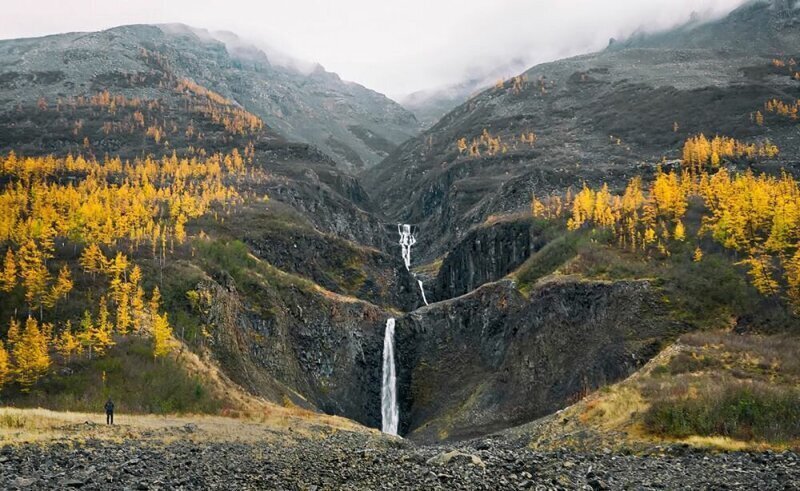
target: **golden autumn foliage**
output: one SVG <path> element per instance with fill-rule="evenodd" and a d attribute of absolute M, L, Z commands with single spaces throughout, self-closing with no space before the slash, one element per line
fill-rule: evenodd
<path fill-rule="evenodd" d="M 55 347 L 57 352 L 68 362 L 70 361 L 73 354 L 78 354 L 82 351 L 82 347 L 78 339 L 72 331 L 72 325 L 70 321 L 67 321 L 62 331 L 55 340 Z"/>
<path fill-rule="evenodd" d="M 190 109 L 209 118 L 217 124 L 221 124 L 228 133 L 242 135 L 259 131 L 263 128 L 263 122 L 258 117 L 238 106 L 221 95 L 195 83 L 187 79 L 183 79 L 177 82 L 176 89 L 177 93 L 191 94 L 205 100 L 201 103 L 193 103 Z"/>
<path fill-rule="evenodd" d="M 771 99 L 764 104 L 765 111 L 768 113 L 772 113 L 795 120 L 798 120 L 798 111 L 800 108 L 800 100 L 795 100 L 787 104 L 777 99 Z"/>
<path fill-rule="evenodd" d="M 9 354 L 5 347 L 4 343 L 0 339 L 0 390 L 7 383 L 11 380 L 12 376 L 10 362 L 9 358 Z"/>
<path fill-rule="evenodd" d="M 173 347 L 172 329 L 168 322 L 167 313 L 163 314 L 156 314 L 153 320 L 152 334 L 153 340 L 153 354 L 155 358 L 163 357 L 167 355 L 172 351 Z"/>
<path fill-rule="evenodd" d="M 43 247 L 54 237 L 66 237 L 92 244 L 115 245 L 123 239 L 138 244 L 153 241 L 155 235 L 162 233 L 174 236 L 176 223 L 202 215 L 213 205 L 237 201 L 237 193 L 226 181 L 245 171 L 242 157 L 236 152 L 230 155 L 215 154 L 203 160 L 172 157 L 136 159 L 132 162 L 109 158 L 102 162 L 76 157 L 56 158 L 52 157 L 18 158 L 13 153 L 0 160 L 0 175 L 11 181 L 0 193 L 0 204 L 6 212 L 0 218 L 0 240 L 26 245 L 25 254 L 17 254 L 19 262 L 31 265 L 40 262 L 36 254 L 52 254 L 50 247 Z M 55 175 L 85 175 L 79 182 L 68 181 L 64 184 L 48 179 Z M 100 266 L 90 261 L 85 267 Z"/>
<path fill-rule="evenodd" d="M 751 283 L 764 295 L 784 295 L 796 311 L 800 312 L 800 183 L 785 172 L 779 177 L 749 172 L 731 174 L 724 166 L 711 176 L 704 169 L 697 173 L 685 169 L 680 173 L 673 171 L 666 173 L 658 170 L 646 193 L 642 193 L 642 180 L 638 177 L 631 179 L 622 195 L 611 195 L 604 184 L 598 191 L 585 186 L 572 198 L 550 197 L 544 200 L 533 198 L 531 208 L 534 216 L 551 219 L 560 217 L 568 213 L 567 228 L 576 230 L 587 226 L 610 229 L 620 246 L 633 250 L 669 254 L 671 243 L 683 242 L 689 239 L 683 220 L 690 198 L 702 201 L 703 205 L 699 236 L 709 236 L 722 246 L 746 257 L 739 264 L 746 266 Z M 698 246 L 693 254 L 694 261 L 701 261 L 704 253 Z"/>
<path fill-rule="evenodd" d="M 3 268 L 0 272 L 0 291 L 9 292 L 14 289 L 17 283 L 17 268 L 12 249 L 8 247 L 3 264 Z"/>
<path fill-rule="evenodd" d="M 466 154 L 470 158 L 480 157 L 483 155 L 494 156 L 500 154 L 504 154 L 512 150 L 519 149 L 518 144 L 533 148 L 537 140 L 537 136 L 534 132 L 530 131 L 523 132 L 517 137 L 513 135 L 506 141 L 499 135 L 492 135 L 487 129 L 483 129 L 481 135 L 469 141 L 465 138 L 461 138 L 456 141 L 456 147 L 460 155 Z"/>
<path fill-rule="evenodd" d="M 37 320 L 29 316 L 25 324 L 25 328 L 14 345 L 12 350 L 15 367 L 15 380 L 27 391 L 49 368 L 51 361 L 48 353 L 47 338 L 39 328 Z"/>
<path fill-rule="evenodd" d="M 207 155 L 200 149 L 193 158 L 178 158 L 175 154 L 158 159 L 149 157 L 128 161 L 107 157 L 102 161 L 81 156 L 51 157 L 21 157 L 12 152 L 0 158 L 0 205 L 4 212 L 0 217 L 0 245 L 4 251 L 0 268 L 0 291 L 9 292 L 19 288 L 29 306 L 28 317 L 23 329 L 14 314 L 9 321 L 5 345 L 7 370 L 0 348 L 0 383 L 11 380 L 27 391 L 50 367 L 50 350 L 59 354 L 64 363 L 69 363 L 73 357 L 84 353 L 90 358 L 105 355 L 116 343 L 115 338 L 133 333 L 153 338 L 155 357 L 165 356 L 173 349 L 175 341 L 166 314 L 161 311 L 159 291 L 154 291 L 150 305 L 146 305 L 142 271 L 123 251 L 132 251 L 137 258 L 143 251 L 151 251 L 155 261 L 161 265 L 174 246 L 188 240 L 187 225 L 190 220 L 212 211 L 224 210 L 242 200 L 233 186 L 240 178 L 252 175 L 244 164 L 255 156 L 252 143 L 241 153 L 235 149 L 228 154 Z M 91 300 L 75 330 L 69 318 L 58 323 L 42 322 L 45 309 L 55 309 L 75 288 L 73 276 L 76 272 L 93 278 Z M 82 103 L 100 105 L 112 109 L 143 103 L 102 93 Z M 73 244 L 82 273 L 57 257 L 68 243 Z M 30 315 L 38 308 L 38 320 Z"/>
<path fill-rule="evenodd" d="M 719 167 L 723 159 L 740 158 L 744 157 L 750 159 L 761 157 L 772 158 L 779 154 L 778 148 L 768 140 L 758 143 L 747 144 L 734 139 L 722 136 L 716 136 L 710 140 L 702 134 L 686 139 L 683 147 L 682 158 L 684 166 L 697 170 L 709 166 L 713 168 Z"/>

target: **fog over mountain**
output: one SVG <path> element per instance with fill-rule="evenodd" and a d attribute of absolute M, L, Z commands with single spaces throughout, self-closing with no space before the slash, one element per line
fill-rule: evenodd
<path fill-rule="evenodd" d="M 301 0 L 292 2 L 233 0 L 220 4 L 206 0 L 193 0 L 120 2 L 109 10 L 90 0 L 71 1 L 39 0 L 5 5 L 0 38 L 18 38 L 73 31 L 94 31 L 125 24 L 178 22 L 215 31 L 232 31 L 263 48 L 268 45 L 294 59 L 318 62 L 344 79 L 355 81 L 397 99 L 415 92 L 503 74 L 514 75 L 518 68 L 605 47 L 610 37 L 623 38 L 634 32 L 665 29 L 687 21 L 693 15 L 699 18 L 711 18 L 723 15 L 744 2 L 740 0 L 655 0 L 644 2 L 633 0 L 599 2 L 588 0 L 501 0 L 493 2 L 464 2 L 455 0 L 390 2 Z M 520 61 L 509 66 L 508 60 Z"/>

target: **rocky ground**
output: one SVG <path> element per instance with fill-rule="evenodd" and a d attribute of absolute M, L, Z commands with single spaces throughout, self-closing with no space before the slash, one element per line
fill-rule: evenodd
<path fill-rule="evenodd" d="M 55 441 L 45 444 L 6 445 L 0 449 L 0 489 L 293 489 L 305 490 L 336 489 L 773 489 L 800 489 L 800 456 L 794 452 L 772 453 L 707 453 L 682 446 L 658 447 L 646 454 L 630 455 L 600 449 L 594 454 L 573 453 L 564 451 L 543 453 L 530 450 L 522 442 L 496 438 L 478 440 L 455 446 L 418 446 L 409 441 L 343 431 L 307 436 L 290 435 L 260 440 L 214 441 L 203 438 L 203 430 L 190 425 L 164 439 L 137 438 L 70 440 Z"/>

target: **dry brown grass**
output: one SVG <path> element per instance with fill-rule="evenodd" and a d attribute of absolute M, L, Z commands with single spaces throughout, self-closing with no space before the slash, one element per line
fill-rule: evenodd
<path fill-rule="evenodd" d="M 800 339 L 796 336 L 782 335 L 766 336 L 754 334 L 737 334 L 732 332 L 715 331 L 711 332 L 698 332 L 685 335 L 681 338 L 681 342 L 697 351 L 715 351 L 719 354 L 724 353 L 735 362 L 741 360 L 745 366 L 753 366 L 778 372 L 784 377 L 800 378 Z"/>
<path fill-rule="evenodd" d="M 756 396 L 762 393 L 754 389 L 762 388 L 770 392 L 782 393 L 800 386 L 800 338 L 787 336 L 740 335 L 728 332 L 698 332 L 683 336 L 678 342 L 664 350 L 644 367 L 626 380 L 599 390 L 547 420 L 535 429 L 532 446 L 541 449 L 565 446 L 578 449 L 601 445 L 613 448 L 623 446 L 635 448 L 656 444 L 679 442 L 698 447 L 722 450 L 755 450 L 800 448 L 800 442 L 792 439 L 794 423 L 790 422 L 775 430 L 777 435 L 790 435 L 785 438 L 766 438 L 755 433 L 748 439 L 738 439 L 719 434 L 675 436 L 653 433 L 646 424 L 648 412 L 653 408 L 689 400 L 708 405 L 709 414 L 713 414 L 714 402 L 707 394 L 733 386 L 753 387 Z M 772 410 L 771 399 L 763 399 L 766 410 Z M 740 431 L 734 434 L 748 434 Z"/>
<path fill-rule="evenodd" d="M 169 415 L 115 414 L 115 426 L 105 426 L 105 414 L 99 413 L 56 411 L 42 409 L 0 408 L 0 444 L 61 440 L 78 440 L 90 438 L 120 440 L 126 438 L 151 439 L 162 441 L 185 438 L 219 441 L 256 441 L 280 436 L 315 437 L 341 431 L 377 432 L 345 418 L 321 414 L 292 405 L 278 405 L 247 393 L 231 380 L 213 363 L 184 348 L 174 355 L 179 359 L 181 368 L 202 379 L 214 396 L 227 402 L 221 415 Z M 187 425 L 196 425 L 196 430 L 186 431 Z"/>
<path fill-rule="evenodd" d="M 220 416 L 198 415 L 165 416 L 116 414 L 114 426 L 105 425 L 105 415 L 100 413 L 61 412 L 39 409 L 0 408 L 0 444 L 58 441 L 82 441 L 88 439 L 119 441 L 126 439 L 150 440 L 157 442 L 166 442 L 183 439 L 195 441 L 237 441 L 248 442 L 268 440 L 280 437 L 282 441 L 290 437 L 309 438 L 322 437 L 340 431 L 353 431 L 378 433 L 344 418 L 326 416 L 299 409 L 274 406 L 257 413 L 242 414 L 237 418 Z"/>

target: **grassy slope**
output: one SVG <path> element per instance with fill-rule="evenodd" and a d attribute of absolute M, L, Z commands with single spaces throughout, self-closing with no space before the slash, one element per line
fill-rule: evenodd
<path fill-rule="evenodd" d="M 517 430 L 534 436 L 532 445 L 543 448 L 566 445 L 582 448 L 596 447 L 598 440 L 608 446 L 637 446 L 654 442 L 679 441 L 725 448 L 771 447 L 780 448 L 800 445 L 800 374 L 797 363 L 800 343 L 797 320 L 780 299 L 765 299 L 748 283 L 744 269 L 736 264 L 736 257 L 704 238 L 695 239 L 699 222 L 690 223 L 687 242 L 672 244 L 669 257 L 648 257 L 617 248 L 607 231 L 584 230 L 572 232 L 563 231 L 509 276 L 515 280 L 520 291 L 526 294 L 538 283 L 563 275 L 584 278 L 614 280 L 637 278 L 650 279 L 671 308 L 672 314 L 697 330 L 676 340 L 664 340 L 666 349 L 645 368 L 626 381 L 604 388 L 558 414 Z M 693 250 L 699 246 L 705 251 L 702 261 L 693 261 Z M 734 329 L 748 334 L 733 334 Z"/>
<path fill-rule="evenodd" d="M 230 414 L 257 412 L 268 403 L 248 395 L 220 371 L 213 356 L 203 342 L 201 317 L 187 296 L 202 280 L 228 273 L 233 278 L 244 298 L 262 299 L 266 290 L 297 289 L 346 302 L 354 299 L 329 291 L 303 277 L 287 273 L 252 255 L 247 245 L 233 238 L 238 231 L 230 223 L 249 224 L 246 215 L 214 221 L 210 216 L 202 218 L 186 227 L 196 236 L 181 246 L 176 246 L 163 267 L 151 257 L 149 248 L 126 252 L 142 268 L 146 291 L 158 286 L 161 292 L 163 305 L 180 345 L 172 356 L 157 361 L 153 359 L 151 340 L 138 336 L 116 337 L 117 344 L 104 356 L 90 360 L 85 354 L 66 361 L 52 352 L 54 364 L 49 373 L 27 393 L 14 384 L 4 387 L 0 395 L 0 403 L 18 407 L 41 407 L 61 411 L 92 411 L 101 409 L 108 396 L 112 396 L 121 411 L 136 413 L 185 413 Z M 82 273 L 77 261 L 81 249 L 69 246 L 61 249 L 57 262 L 71 264 L 76 286 L 68 299 L 51 312 L 45 312 L 45 321 L 58 322 L 69 319 L 77 326 L 84 307 L 95 304 L 93 299 L 107 287 L 107 279 Z M 283 213 L 263 214 L 264 203 L 255 203 L 263 227 L 278 227 L 287 219 Z M 0 304 L 0 313 L 7 317 L 16 308 L 22 310 L 25 302 L 18 290 L 15 297 L 8 297 Z M 262 316 L 270 316 L 270 306 L 254 302 Z M 289 399 L 280 398 L 274 402 L 293 407 Z M 247 213 L 251 207 L 244 207 L 239 213 Z M 203 238 L 196 237 L 202 228 Z"/>
<path fill-rule="evenodd" d="M 532 436 L 531 446 L 536 448 L 569 447 L 583 449 L 605 446 L 611 448 L 645 449 L 657 444 L 675 442 L 727 450 L 800 448 L 800 369 L 796 355 L 800 350 L 800 338 L 783 335 L 743 335 L 719 331 L 688 333 L 627 380 L 604 388 L 559 413 L 517 430 Z"/>

